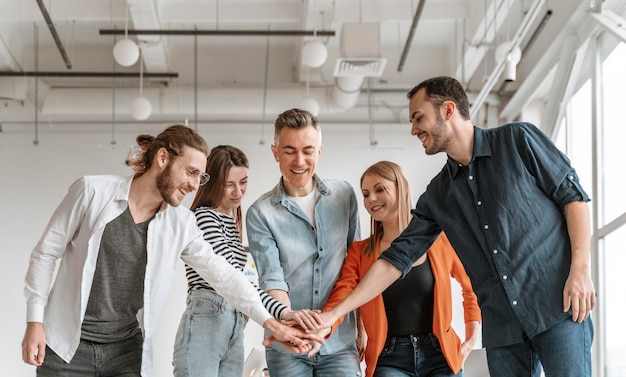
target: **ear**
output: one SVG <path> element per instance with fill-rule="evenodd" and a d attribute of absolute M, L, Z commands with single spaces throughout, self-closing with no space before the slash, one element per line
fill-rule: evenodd
<path fill-rule="evenodd" d="M 271 145 L 271 150 L 276 162 L 280 161 L 279 160 L 278 155 L 278 151 L 275 145 Z"/>
<path fill-rule="evenodd" d="M 155 158 L 158 167 L 160 168 L 164 168 L 169 162 L 169 152 L 163 147 L 161 147 L 157 152 Z"/>
<path fill-rule="evenodd" d="M 443 103 L 445 115 L 444 113 L 444 119 L 445 121 L 449 121 L 452 117 L 456 109 L 456 104 L 452 101 L 449 100 Z"/>

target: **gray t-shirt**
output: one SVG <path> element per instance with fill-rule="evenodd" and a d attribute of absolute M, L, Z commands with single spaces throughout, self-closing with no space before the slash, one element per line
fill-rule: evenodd
<path fill-rule="evenodd" d="M 121 215 L 106 225 L 101 241 L 94 278 L 82 326 L 82 339 L 103 343 L 109 343 L 128 339 L 141 331 L 137 318 L 138 311 L 143 308 L 144 279 L 146 270 L 147 256 L 146 246 L 148 225 L 151 219 L 136 225 L 128 207 Z"/>

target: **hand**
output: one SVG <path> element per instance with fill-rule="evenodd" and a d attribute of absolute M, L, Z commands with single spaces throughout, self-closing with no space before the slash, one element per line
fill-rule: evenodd
<path fill-rule="evenodd" d="M 361 324 L 358 329 L 356 343 L 357 348 L 359 355 L 359 360 L 362 361 L 364 360 L 365 352 L 367 345 L 367 334 L 363 326 Z"/>
<path fill-rule="evenodd" d="M 43 327 L 43 323 L 39 322 L 28 322 L 22 344 L 22 357 L 24 362 L 36 366 L 42 366 L 45 357 L 46 339 Z"/>
<path fill-rule="evenodd" d="M 476 321 L 469 321 L 465 323 L 465 341 L 461 345 L 461 351 L 463 363 L 464 363 L 469 355 L 472 351 L 478 340 L 480 326 L 480 322 Z"/>
<path fill-rule="evenodd" d="M 565 284 L 563 292 L 563 311 L 567 312 L 571 306 L 572 312 L 572 320 L 576 322 L 580 323 L 587 318 L 595 306 L 596 302 L 596 295 L 591 278 L 589 273 L 583 272 L 571 271 L 569 276 Z"/>
<path fill-rule="evenodd" d="M 335 323 L 338 318 L 339 317 L 335 314 L 333 309 L 331 309 L 331 310 L 317 314 L 319 319 L 318 322 L 319 323 L 316 329 L 312 330 L 305 330 L 309 333 L 319 332 L 319 330 L 327 328 L 329 328 Z"/>
<path fill-rule="evenodd" d="M 303 309 L 294 311 L 289 308 L 282 313 L 281 320 L 286 322 L 290 324 L 296 324 L 304 330 L 316 330 L 321 325 L 320 310 L 315 310 Z"/>
<path fill-rule="evenodd" d="M 295 345 L 289 342 L 277 340 L 274 336 L 270 336 L 264 340 L 262 344 L 266 347 L 275 342 L 281 344 L 285 348 L 295 353 L 301 353 L 309 351 L 313 349 L 316 342 L 309 340 L 304 340 L 302 344 L 298 345 Z M 310 352 L 307 356 L 309 357 Z"/>
<path fill-rule="evenodd" d="M 288 326 L 279 322 L 275 318 L 270 318 L 263 323 L 263 327 L 267 329 L 272 335 L 275 340 L 282 342 L 286 342 L 297 347 L 306 344 L 305 339 L 313 340 L 324 343 L 324 339 L 315 333 L 308 333 L 299 328 Z M 267 345 L 264 340 L 264 345 Z"/>

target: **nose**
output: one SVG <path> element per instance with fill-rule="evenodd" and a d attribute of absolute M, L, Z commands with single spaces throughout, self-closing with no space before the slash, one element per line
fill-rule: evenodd
<path fill-rule="evenodd" d="M 296 163 L 300 165 L 304 163 L 305 159 L 304 155 L 301 153 L 297 153 L 296 156 Z"/>
<path fill-rule="evenodd" d="M 416 135 L 420 132 L 419 128 L 416 123 L 417 122 L 411 122 L 411 135 L 415 136 Z"/>

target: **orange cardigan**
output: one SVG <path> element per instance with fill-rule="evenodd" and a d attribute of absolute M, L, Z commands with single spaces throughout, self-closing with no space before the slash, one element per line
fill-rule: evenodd
<path fill-rule="evenodd" d="M 444 355 L 452 371 L 456 373 L 462 368 L 462 355 L 460 349 L 461 340 L 451 326 L 452 314 L 451 285 L 450 275 L 458 281 L 462 288 L 465 323 L 472 321 L 481 321 L 480 310 L 468 276 L 458 257 L 447 239 L 446 235 L 442 233 L 433 244 L 428 252 L 435 280 L 433 318 L 433 333 L 439 341 Z M 352 242 L 342 269 L 340 278 L 337 280 L 323 311 L 329 310 L 341 302 L 357 285 L 380 255 L 378 243 L 373 255 L 367 257 L 362 254 L 367 245 L 368 239 Z M 377 360 L 384 346 L 387 336 L 388 325 L 382 295 L 378 296 L 360 307 L 362 319 L 367 335 L 367 347 L 365 351 L 366 371 L 366 376 L 371 377 L 376 367 Z M 340 319 L 333 326 L 332 331 L 341 323 Z"/>

